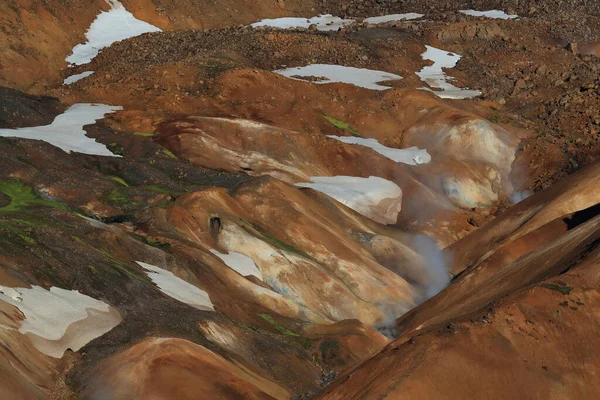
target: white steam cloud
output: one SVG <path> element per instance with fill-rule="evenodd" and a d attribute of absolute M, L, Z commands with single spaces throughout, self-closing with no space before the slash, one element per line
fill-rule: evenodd
<path fill-rule="evenodd" d="M 524 200 L 530 196 L 531 196 L 532 192 L 528 190 L 524 190 L 522 191 L 518 191 L 514 192 L 510 195 L 509 200 L 512 204 L 516 204 Z"/>
<path fill-rule="evenodd" d="M 446 287 L 450 281 L 450 274 L 448 270 L 448 261 L 444 256 L 439 246 L 433 239 L 426 235 L 420 234 L 412 237 L 411 242 L 411 247 L 423 258 L 425 267 L 423 285 L 423 291 L 421 303 L 434 296 Z"/>

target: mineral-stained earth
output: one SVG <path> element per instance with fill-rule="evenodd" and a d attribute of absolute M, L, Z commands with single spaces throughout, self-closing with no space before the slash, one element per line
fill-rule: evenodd
<path fill-rule="evenodd" d="M 600 138 L 600 1 L 464 0 L 3 0 L 0 4 L 0 400 L 395 399 L 600 399 Z"/>

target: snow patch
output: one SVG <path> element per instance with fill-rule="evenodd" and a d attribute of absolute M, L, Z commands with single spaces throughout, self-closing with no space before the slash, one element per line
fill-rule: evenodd
<path fill-rule="evenodd" d="M 176 276 L 171 272 L 147 263 L 136 261 L 138 265 L 150 272 L 146 272 L 149 277 L 158 287 L 166 295 L 200 310 L 206 310 L 215 311 L 208 294 L 204 291 Z"/>
<path fill-rule="evenodd" d="M 238 118 L 214 117 L 189 117 L 190 119 L 199 120 L 221 121 L 237 125 L 243 128 L 258 129 L 273 128 L 272 126 L 262 123 L 250 120 Z"/>
<path fill-rule="evenodd" d="M 344 176 L 335 176 L 331 177 L 310 177 L 312 183 L 297 183 L 296 186 L 306 188 L 311 188 L 327 195 L 363 215 L 383 224 L 394 224 L 397 220 L 397 216 L 401 209 L 402 196 L 402 192 L 399 186 L 388 180 L 378 177 L 371 176 L 367 178 Z"/>
<path fill-rule="evenodd" d="M 229 254 L 224 254 L 219 252 L 215 250 L 210 250 L 212 254 L 216 255 L 219 258 L 229 267 L 243 276 L 254 276 L 262 281 L 264 280 L 261 271 L 257 267 L 253 260 L 246 255 L 241 253 L 230 251 Z"/>
<path fill-rule="evenodd" d="M 86 34 L 87 43 L 78 45 L 73 48 L 73 53 L 65 59 L 72 65 L 82 65 L 88 63 L 99 54 L 100 50 L 111 45 L 116 42 L 150 32 L 157 32 L 161 30 L 155 26 L 137 19 L 117 0 L 105 0 L 112 7 L 109 11 L 100 13 L 91 25 Z"/>
<path fill-rule="evenodd" d="M 425 67 L 415 74 L 420 77 L 422 81 L 429 85 L 430 88 L 440 89 L 440 91 L 433 91 L 427 88 L 422 88 L 422 90 L 427 90 L 432 92 L 437 96 L 441 98 L 458 99 L 464 99 L 473 98 L 481 95 L 481 91 L 458 88 L 450 83 L 452 78 L 448 77 L 443 70 L 443 68 L 454 68 L 462 56 L 455 53 L 449 52 L 426 45 L 426 51 L 421 55 L 424 60 L 434 61 L 433 65 Z"/>
<path fill-rule="evenodd" d="M 462 13 L 470 16 L 481 17 L 485 17 L 495 19 L 503 19 L 505 20 L 518 18 L 518 15 L 510 14 L 506 14 L 504 11 L 498 10 L 479 11 L 473 10 L 458 10 Z"/>
<path fill-rule="evenodd" d="M 387 90 L 391 89 L 390 87 L 379 85 L 378 82 L 403 79 L 398 75 L 381 71 L 327 64 L 312 64 L 302 67 L 296 67 L 273 71 L 276 73 L 293 79 L 302 80 L 296 77 L 313 77 L 321 79 L 312 82 L 319 84 L 325 84 L 338 82 L 350 84 L 368 89 L 377 90 Z"/>
<path fill-rule="evenodd" d="M 36 348 L 43 353 L 52 357 L 60 358 L 68 348 L 77 351 L 92 340 L 109 331 L 121 322 L 120 315 L 105 303 L 75 291 L 71 291 L 52 286 L 49 291 L 37 285 L 30 288 L 11 288 L 0 286 L 0 299 L 18 308 L 24 316 L 19 331 L 29 337 Z M 71 325 L 80 321 L 74 334 L 68 332 Z"/>
<path fill-rule="evenodd" d="M 62 85 L 68 85 L 72 84 L 92 75 L 95 71 L 85 71 L 85 72 L 67 77 L 64 81 Z"/>
<path fill-rule="evenodd" d="M 260 27 L 265 26 L 283 29 L 300 28 L 306 28 L 316 24 L 317 30 L 324 31 L 333 31 L 348 25 L 355 23 L 355 21 L 351 19 L 344 19 L 327 14 L 325 15 L 321 15 L 310 18 L 304 18 L 288 17 L 272 19 L 265 19 L 250 25 L 253 27 Z"/>
<path fill-rule="evenodd" d="M 329 14 L 307 18 L 287 17 L 271 19 L 264 19 L 258 22 L 251 24 L 252 27 L 262 27 L 264 26 L 283 29 L 309 28 L 312 24 L 316 26 L 317 30 L 322 31 L 334 31 L 349 25 L 358 23 L 353 19 L 343 19 L 339 17 L 335 17 Z M 366 18 L 362 21 L 371 24 L 378 24 L 395 21 L 419 19 L 425 15 L 414 13 L 406 13 L 404 14 L 393 14 Z"/>
<path fill-rule="evenodd" d="M 93 124 L 98 120 L 104 118 L 105 114 L 109 114 L 122 109 L 122 107 L 97 104 L 87 104 L 84 103 L 71 106 L 62 114 L 56 117 L 52 124 L 44 126 L 10 129 L 0 129 L 0 137 L 17 137 L 27 139 L 41 140 L 60 148 L 69 154 L 71 151 L 87 154 L 116 157 L 120 157 L 107 149 L 105 145 L 96 142 L 94 139 L 87 137 L 83 126 Z"/>
<path fill-rule="evenodd" d="M 389 148 L 381 144 L 375 139 L 371 139 L 348 136 L 340 136 L 328 135 L 328 137 L 335 139 L 347 144 L 355 144 L 371 148 L 378 153 L 396 162 L 412 165 L 426 164 L 431 161 L 431 157 L 427 151 L 416 147 L 412 147 L 404 149 Z"/>
<path fill-rule="evenodd" d="M 417 13 L 407 13 L 403 14 L 393 14 L 366 18 L 362 21 L 371 24 L 379 24 L 389 22 L 405 20 L 412 20 L 421 18 L 425 15 Z"/>

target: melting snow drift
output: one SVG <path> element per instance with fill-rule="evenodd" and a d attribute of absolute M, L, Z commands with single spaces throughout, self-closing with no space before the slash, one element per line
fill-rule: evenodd
<path fill-rule="evenodd" d="M 344 176 L 336 176 L 332 177 L 311 177 L 312 183 L 297 183 L 296 186 L 313 189 L 323 193 L 333 198 L 341 203 L 363 215 L 383 224 L 394 224 L 397 220 L 397 216 L 401 209 L 402 195 L 401 189 L 394 183 L 383 178 L 371 176 L 367 178 Z"/>
<path fill-rule="evenodd" d="M 176 276 L 171 272 L 161 268 L 145 263 L 137 261 L 138 265 L 150 272 L 146 272 L 149 277 L 158 287 L 166 295 L 200 310 L 209 310 L 214 311 L 213 305 L 207 293 L 193 285 Z"/>
<path fill-rule="evenodd" d="M 317 29 L 321 31 L 330 31 L 337 30 L 344 26 L 354 23 L 356 21 L 349 19 L 342 19 L 338 17 L 334 17 L 329 14 L 324 15 L 320 15 L 309 19 L 303 18 L 288 17 L 272 19 L 265 19 L 250 25 L 253 27 L 257 27 L 266 26 L 284 29 L 297 28 L 307 28 L 312 25 L 316 25 Z"/>
<path fill-rule="evenodd" d="M 380 85 L 379 86 L 378 82 L 403 79 L 401 76 L 381 71 L 350 67 L 336 65 L 322 64 L 313 64 L 303 67 L 296 67 L 273 71 L 276 73 L 293 79 L 304 80 L 299 77 L 313 77 L 322 79 L 314 81 L 314 83 L 323 84 L 338 82 L 350 84 L 360 87 L 375 90 L 387 90 L 392 88 Z"/>
<path fill-rule="evenodd" d="M 503 19 L 505 20 L 510 19 L 514 19 L 518 18 L 518 15 L 511 15 L 507 14 L 503 11 L 497 10 L 479 11 L 473 10 L 460 10 L 460 12 L 466 15 L 478 17 L 485 17 L 495 19 Z"/>
<path fill-rule="evenodd" d="M 0 137 L 16 137 L 28 139 L 42 140 L 62 149 L 69 154 L 72 151 L 86 154 L 106 156 L 119 157 L 111 152 L 102 144 L 87 136 L 83 126 L 94 123 L 105 115 L 122 109 L 122 107 L 97 104 L 87 104 L 84 103 L 71 106 L 62 114 L 56 117 L 52 124 L 44 126 L 32 127 L 13 129 L 0 129 Z"/>
<path fill-rule="evenodd" d="M 422 55 L 423 59 L 433 61 L 433 65 L 424 67 L 422 70 L 416 73 L 420 77 L 422 81 L 428 84 L 432 88 L 439 89 L 442 91 L 431 91 L 437 96 L 441 98 L 458 99 L 463 99 L 472 98 L 481 95 L 481 91 L 458 88 L 450 83 L 451 78 L 448 77 L 443 70 L 443 68 L 454 68 L 461 58 L 458 54 L 449 52 L 426 45 L 426 50 Z M 431 89 L 423 88 L 426 91 Z"/>
<path fill-rule="evenodd" d="M 92 75 L 95 71 L 85 71 L 85 72 L 67 77 L 64 81 L 62 85 L 68 85 L 72 84 Z"/>
<path fill-rule="evenodd" d="M 87 43 L 78 45 L 73 48 L 73 53 L 65 59 L 72 65 L 80 65 L 88 63 L 99 54 L 100 50 L 116 42 L 150 32 L 156 32 L 161 30 L 157 27 L 137 19 L 117 0 L 105 0 L 111 6 L 111 10 L 99 14 L 86 33 Z"/>
<path fill-rule="evenodd" d="M 283 29 L 304 28 L 308 28 L 312 25 L 316 26 L 317 30 L 324 31 L 333 31 L 358 22 L 353 19 L 343 19 L 339 17 L 335 17 L 329 14 L 316 16 L 311 18 L 304 18 L 288 17 L 272 19 L 265 19 L 250 25 L 253 27 L 260 27 L 265 26 Z M 395 21 L 410 20 L 421 18 L 424 14 L 413 13 L 395 14 L 367 18 L 362 21 L 371 24 L 378 24 Z"/>
<path fill-rule="evenodd" d="M 362 21 L 371 24 L 379 24 L 389 22 L 405 20 L 412 20 L 421 18 L 425 15 L 417 13 L 406 13 L 404 14 L 395 14 L 373 17 L 366 18 Z"/>
<path fill-rule="evenodd" d="M 243 276 L 254 276 L 262 281 L 263 281 L 263 277 L 261 271 L 257 267 L 254 262 L 251 258 L 241 253 L 235 252 L 230 251 L 229 254 L 223 254 L 215 250 L 211 250 L 211 253 L 215 255 L 219 258 L 229 267 Z"/>
<path fill-rule="evenodd" d="M 43 353 L 52 357 L 61 358 L 67 349 L 77 351 L 92 340 L 106 333 L 116 326 L 122 321 L 118 312 L 105 303 L 75 291 L 71 291 L 55 287 L 46 290 L 38 285 L 31 288 L 11 288 L 0 286 L 0 299 L 18 308 L 25 318 L 21 323 L 19 331 L 29 337 L 36 348 Z"/>
<path fill-rule="evenodd" d="M 350 136 L 340 136 L 328 135 L 328 137 L 338 140 L 347 144 L 355 144 L 371 148 L 378 153 L 396 162 L 412 165 L 426 164 L 431 161 L 431 157 L 426 150 L 415 147 L 411 147 L 406 149 L 397 149 L 384 146 L 375 139 L 369 139 Z"/>

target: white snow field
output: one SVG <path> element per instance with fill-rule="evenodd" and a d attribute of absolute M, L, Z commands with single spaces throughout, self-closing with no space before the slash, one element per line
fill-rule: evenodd
<path fill-rule="evenodd" d="M 264 19 L 250 25 L 253 27 L 270 27 L 284 29 L 308 28 L 312 25 L 315 25 L 317 30 L 322 31 L 335 31 L 346 26 L 359 22 L 354 19 L 343 19 L 339 17 L 332 16 L 330 13 L 309 18 L 293 17 L 286 17 L 271 19 Z M 366 18 L 362 21 L 371 24 L 379 24 L 389 22 L 407 20 L 412 20 L 421 18 L 425 15 L 416 13 L 407 13 L 403 14 L 393 14 Z"/>
<path fill-rule="evenodd" d="M 171 272 L 159 267 L 139 261 L 136 261 L 138 265 L 145 269 L 147 274 L 150 278 L 164 294 L 186 304 L 198 309 L 214 311 L 214 308 L 209 296 L 206 292 L 176 276 Z"/>
<path fill-rule="evenodd" d="M 119 106 L 111 106 L 99 104 L 90 104 L 83 103 L 73 105 L 67 109 L 64 113 L 56 117 L 50 125 L 12 129 L 0 129 L 0 137 L 16 137 L 30 139 L 41 140 L 60 148 L 68 153 L 73 152 L 95 155 L 117 157 L 121 157 L 114 154 L 102 144 L 97 142 L 92 138 L 87 137 L 83 126 L 93 124 L 98 120 L 104 118 L 105 115 L 123 109 Z"/>
<path fill-rule="evenodd" d="M 482 91 L 459 88 L 450 83 L 451 79 L 444 73 L 443 68 L 454 68 L 461 58 L 458 54 L 435 48 L 430 46 L 426 46 L 426 50 L 422 55 L 423 59 L 433 61 L 435 64 L 422 68 L 417 74 L 423 82 L 427 83 L 430 88 L 441 89 L 437 91 L 433 91 L 426 87 L 422 89 L 431 91 L 437 96 L 441 98 L 458 99 L 467 99 L 476 97 L 480 95 Z"/>
<path fill-rule="evenodd" d="M 495 19 L 503 19 L 505 20 L 518 18 L 518 15 L 504 13 L 506 12 L 499 10 L 478 11 L 470 9 L 472 10 L 460 10 L 458 11 L 466 15 L 478 17 L 485 17 Z"/>
<path fill-rule="evenodd" d="M 330 31 L 337 30 L 341 27 L 355 23 L 355 21 L 351 19 L 344 19 L 327 14 L 325 15 L 321 15 L 310 18 L 287 17 L 271 19 L 264 19 L 258 22 L 251 24 L 252 27 L 258 27 L 265 26 L 283 29 L 306 28 L 316 24 L 317 30 L 324 31 Z"/>
<path fill-rule="evenodd" d="M 86 34 L 87 42 L 84 44 L 79 44 L 73 48 L 73 53 L 65 59 L 72 65 L 82 65 L 88 63 L 99 54 L 100 50 L 116 42 L 150 32 L 156 32 L 161 31 L 158 27 L 137 19 L 117 0 L 105 0 L 112 8 L 106 12 L 101 12 L 93 22 Z"/>
<path fill-rule="evenodd" d="M 378 82 L 403 79 L 398 75 L 382 71 L 359 68 L 325 64 L 312 64 L 302 67 L 295 67 L 273 71 L 276 73 L 293 79 L 302 80 L 296 77 L 308 77 L 323 78 L 312 82 L 318 84 L 325 84 L 338 82 L 350 84 L 367 89 L 378 90 L 387 90 L 392 88 L 390 87 L 379 85 Z"/>
<path fill-rule="evenodd" d="M 329 177 L 324 176 L 320 177 L 311 177 L 311 182 L 296 183 L 297 187 L 310 188 L 325 194 L 363 215 L 377 222 L 384 224 L 392 224 L 396 223 L 398 214 L 401 210 L 402 196 L 402 192 L 399 186 L 388 180 L 379 177 L 371 176 L 367 178 L 346 176 L 337 176 Z"/>
<path fill-rule="evenodd" d="M 425 15 L 417 13 L 407 13 L 403 14 L 393 14 L 374 17 L 368 17 L 362 21 L 371 24 L 379 24 L 389 22 L 399 21 L 406 20 L 412 20 L 421 18 Z"/>
<path fill-rule="evenodd" d="M 64 80 L 63 85 L 69 85 L 77 82 L 94 74 L 94 71 L 85 71 L 85 72 L 78 74 L 69 76 Z"/>
<path fill-rule="evenodd" d="M 43 353 L 52 357 L 61 358 L 67 349 L 77 351 L 92 340 L 106 333 L 119 324 L 122 320 L 118 312 L 105 303 L 75 291 L 52 287 L 48 290 L 36 285 L 30 288 L 11 288 L 0 286 L 0 299 L 14 306 L 20 310 L 24 318 L 18 331 L 29 337 L 36 348 Z"/>
<path fill-rule="evenodd" d="M 254 276 L 262 281 L 263 281 L 263 276 L 261 272 L 257 267 L 253 260 L 246 255 L 241 253 L 230 251 L 229 250 L 229 254 L 224 254 L 219 252 L 215 250 L 211 250 L 211 253 L 215 255 L 219 258 L 229 267 L 243 276 Z"/>
<path fill-rule="evenodd" d="M 347 144 L 354 144 L 371 148 L 378 153 L 396 162 L 412 165 L 426 164 L 431 161 L 431 157 L 427 151 L 416 147 L 412 147 L 404 149 L 399 149 L 387 147 L 379 143 L 376 139 L 368 138 L 362 138 L 351 136 L 339 136 L 329 135 L 327 136 Z"/>

